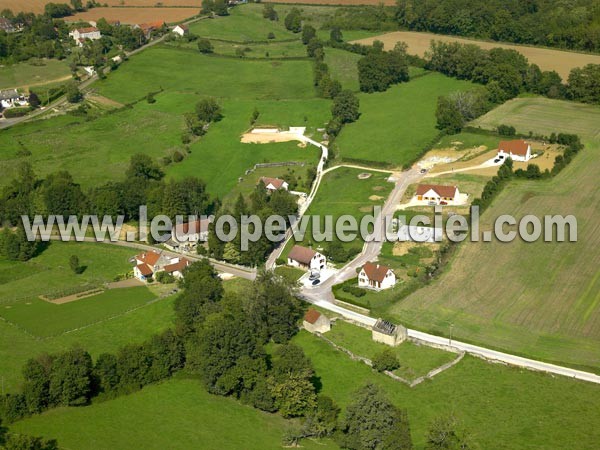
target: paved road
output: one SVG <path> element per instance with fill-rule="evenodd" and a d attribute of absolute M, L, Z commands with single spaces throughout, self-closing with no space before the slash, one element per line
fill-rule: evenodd
<path fill-rule="evenodd" d="M 536 371 L 540 371 L 572 378 L 579 380 L 600 384 L 600 376 L 595 374 L 513 355 L 463 342 L 422 332 L 416 330 L 408 329 L 407 331 L 410 338 L 424 342 L 426 344 L 437 346 L 452 347 L 458 350 L 495 362 L 499 362 Z M 339 306 L 326 299 L 321 299 L 316 296 L 304 294 L 302 294 L 303 299 L 317 306 L 341 315 L 346 318 L 368 326 L 374 326 L 376 319 Z"/>

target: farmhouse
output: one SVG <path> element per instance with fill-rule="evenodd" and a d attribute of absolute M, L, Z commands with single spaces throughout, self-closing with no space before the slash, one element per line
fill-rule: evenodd
<path fill-rule="evenodd" d="M 416 200 L 428 203 L 433 202 L 436 204 L 454 204 L 459 202 L 460 194 L 457 186 L 432 185 L 426 184 L 419 184 L 416 190 L 415 196 Z"/>
<path fill-rule="evenodd" d="M 512 160 L 517 161 L 526 162 L 530 160 L 532 156 L 531 153 L 531 145 L 523 140 L 513 140 L 509 141 L 500 141 L 498 148 L 498 158 L 506 158 L 510 157 Z"/>
<path fill-rule="evenodd" d="M 396 346 L 402 343 L 407 337 L 407 332 L 406 328 L 400 325 L 396 325 L 384 319 L 378 319 L 372 329 L 372 340 L 392 346 Z"/>
<path fill-rule="evenodd" d="M 267 190 L 271 192 L 282 189 L 287 191 L 290 185 L 285 181 L 281 179 L 268 177 L 261 177 L 258 183 L 263 182 Z"/>
<path fill-rule="evenodd" d="M 303 246 L 295 245 L 290 252 L 288 256 L 288 265 L 305 269 L 319 271 L 326 268 L 326 259 L 324 255 L 312 249 Z"/>
<path fill-rule="evenodd" d="M 102 37 L 101 33 L 98 28 L 94 27 L 87 27 L 85 28 L 79 28 L 74 30 L 69 33 L 69 36 L 73 38 L 76 42 L 79 47 L 82 47 L 84 44 L 86 39 L 93 40 L 97 40 Z"/>
<path fill-rule="evenodd" d="M 171 239 L 165 244 L 176 250 L 181 250 L 188 251 L 194 248 L 200 242 L 205 242 L 208 240 L 209 226 L 212 221 L 212 218 L 204 218 L 189 222 L 175 225 L 171 232 Z"/>
<path fill-rule="evenodd" d="M 0 105 L 4 108 L 9 108 L 17 106 L 28 106 L 28 101 L 26 96 L 20 93 L 15 89 L 0 91 Z"/>
<path fill-rule="evenodd" d="M 185 268 L 189 266 L 191 262 L 184 258 L 174 257 L 172 258 L 156 251 L 148 251 L 135 256 L 134 276 L 142 281 L 146 281 L 151 278 L 157 273 L 163 271 L 172 275 L 176 278 L 183 278 L 183 272 Z"/>
<path fill-rule="evenodd" d="M 137 24 L 133 26 L 134 29 L 141 29 L 144 35 L 147 40 L 151 38 L 153 32 L 160 29 L 164 26 L 165 26 L 165 22 L 163 21 L 159 21 L 157 22 Z"/>
<path fill-rule="evenodd" d="M 189 34 L 189 27 L 186 25 L 181 24 L 183 25 L 178 25 L 173 28 L 172 32 L 182 37 Z"/>
<path fill-rule="evenodd" d="M 389 267 L 381 265 L 377 263 L 368 262 L 362 267 L 358 277 L 358 286 L 360 287 L 376 289 L 376 290 L 392 288 L 396 282 L 396 277 L 394 272 Z"/>
<path fill-rule="evenodd" d="M 312 333 L 324 333 L 330 331 L 331 327 L 331 322 L 329 318 L 314 309 L 309 309 L 304 317 L 303 323 L 303 327 L 308 331 Z"/>

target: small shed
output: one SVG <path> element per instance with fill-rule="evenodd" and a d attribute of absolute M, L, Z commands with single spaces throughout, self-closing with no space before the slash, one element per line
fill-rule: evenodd
<path fill-rule="evenodd" d="M 396 325 L 384 319 L 378 319 L 374 326 L 372 328 L 372 340 L 392 346 L 397 346 L 406 340 L 407 336 L 407 332 L 406 328 L 400 325 Z"/>
<path fill-rule="evenodd" d="M 331 330 L 331 323 L 330 319 L 316 310 L 311 308 L 306 312 L 303 322 L 303 327 L 308 331 L 312 333 L 325 333 Z"/>

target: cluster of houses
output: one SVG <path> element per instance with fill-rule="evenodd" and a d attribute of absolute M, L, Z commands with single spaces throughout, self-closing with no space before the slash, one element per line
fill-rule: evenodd
<path fill-rule="evenodd" d="M 390 267 L 374 262 L 367 262 L 361 269 L 358 276 L 358 286 L 364 288 L 379 290 L 392 288 L 396 283 L 396 275 Z M 314 249 L 298 245 L 295 245 L 289 253 L 287 259 L 287 265 L 310 271 L 312 273 L 318 273 L 325 269 L 327 264 L 326 256 Z"/>
<path fill-rule="evenodd" d="M 93 21 L 89 21 L 90 27 L 77 28 L 71 31 L 68 35 L 76 41 L 77 46 L 82 47 L 87 40 L 94 41 L 102 38 L 101 32 L 97 27 L 97 22 Z M 157 21 L 155 22 L 136 24 L 131 25 L 133 29 L 140 29 L 146 39 L 150 39 L 153 32 L 162 28 L 167 24 L 163 21 Z M 183 36 L 189 33 L 189 28 L 185 25 L 177 25 L 172 31 L 178 35 Z M 106 21 L 113 26 L 120 26 L 121 22 L 117 20 L 110 21 Z"/>
<path fill-rule="evenodd" d="M 171 250 L 181 252 L 194 252 L 198 245 L 208 240 L 209 232 L 209 226 L 212 221 L 212 218 L 202 218 L 189 222 L 175 225 L 171 231 L 171 235 L 164 243 L 165 246 Z"/>
<path fill-rule="evenodd" d="M 183 271 L 192 263 L 188 260 L 181 257 L 170 257 L 161 252 L 152 250 L 139 254 L 135 256 L 135 265 L 133 271 L 136 278 L 142 281 L 146 282 L 154 278 L 157 273 L 164 272 L 171 275 L 177 279 L 183 278 Z"/>
<path fill-rule="evenodd" d="M 5 32 L 8 33 L 13 33 L 19 31 L 19 29 L 8 19 L 4 17 L 0 17 L 0 30 Z"/>

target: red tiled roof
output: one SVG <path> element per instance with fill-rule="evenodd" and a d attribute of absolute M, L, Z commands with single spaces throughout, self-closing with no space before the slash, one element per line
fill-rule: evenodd
<path fill-rule="evenodd" d="M 140 264 L 136 266 L 140 272 L 143 276 L 151 276 L 153 273 L 152 269 L 146 264 Z"/>
<path fill-rule="evenodd" d="M 307 264 L 308 265 L 317 252 L 316 251 L 306 247 L 295 245 L 289 253 L 288 258 L 294 260 L 303 264 Z"/>
<path fill-rule="evenodd" d="M 99 31 L 98 28 L 94 27 L 87 27 L 85 28 L 80 28 L 76 29 L 80 34 L 89 33 L 91 33 Z"/>
<path fill-rule="evenodd" d="M 260 179 L 267 187 L 270 183 L 275 189 L 279 189 L 284 185 L 285 181 L 281 179 L 268 177 L 261 177 Z"/>
<path fill-rule="evenodd" d="M 502 150 L 506 153 L 510 153 L 521 156 L 526 156 L 528 147 L 529 145 L 526 141 L 522 140 L 514 140 L 510 141 L 501 141 L 497 149 Z"/>
<path fill-rule="evenodd" d="M 148 251 L 136 256 L 136 259 L 143 262 L 144 263 L 153 266 L 159 261 L 161 254 L 155 251 Z"/>
<path fill-rule="evenodd" d="M 314 309 L 309 309 L 306 313 L 304 317 L 305 321 L 311 324 L 313 324 L 321 317 L 321 313 Z"/>
<path fill-rule="evenodd" d="M 170 273 L 176 272 L 177 271 L 181 272 L 187 267 L 191 264 L 189 260 L 182 258 L 179 262 L 167 265 L 164 268 L 165 272 Z"/>
<path fill-rule="evenodd" d="M 373 280 L 381 283 L 384 279 L 390 268 L 386 266 L 380 265 L 376 263 L 367 262 L 363 267 L 363 269 L 369 280 Z"/>
<path fill-rule="evenodd" d="M 441 197 L 452 198 L 455 196 L 457 188 L 456 186 L 433 185 L 425 184 L 421 184 L 417 186 L 416 195 L 423 195 L 430 190 L 432 190 L 437 193 Z"/>

